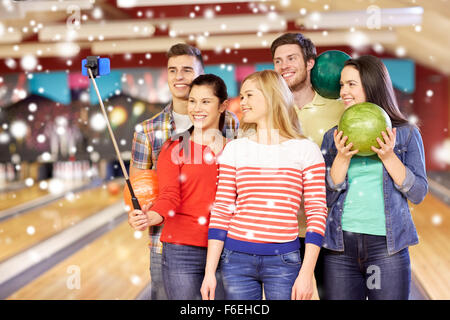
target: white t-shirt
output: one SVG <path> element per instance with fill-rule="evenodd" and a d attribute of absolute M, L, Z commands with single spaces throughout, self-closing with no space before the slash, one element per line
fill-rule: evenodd
<path fill-rule="evenodd" d="M 192 125 L 192 123 L 188 115 L 176 113 L 174 110 L 173 113 L 176 129 L 175 134 L 177 134 L 185 131 L 189 129 Z"/>

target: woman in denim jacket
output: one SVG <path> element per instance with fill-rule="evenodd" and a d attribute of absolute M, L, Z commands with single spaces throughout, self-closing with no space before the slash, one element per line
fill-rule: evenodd
<path fill-rule="evenodd" d="M 408 200 L 415 204 L 420 203 L 426 195 L 428 187 L 422 138 L 417 127 L 409 123 L 398 107 L 391 81 L 386 68 L 379 58 L 372 56 L 362 56 L 347 61 L 341 73 L 341 88 L 340 95 L 347 108 L 357 103 L 366 102 L 375 103 L 386 111 L 392 121 L 393 129 L 388 128 L 381 134 L 384 140 L 377 139 L 379 146 L 371 146 L 376 155 L 366 157 L 354 156 L 359 150 L 352 150 L 352 143 L 345 145 L 347 138 L 334 127 L 325 134 L 321 148 L 327 168 L 326 183 L 329 212 L 323 246 L 324 250 L 324 283 L 325 299 L 408 299 L 411 279 L 411 268 L 408 247 L 418 243 L 418 238 L 408 205 Z"/>

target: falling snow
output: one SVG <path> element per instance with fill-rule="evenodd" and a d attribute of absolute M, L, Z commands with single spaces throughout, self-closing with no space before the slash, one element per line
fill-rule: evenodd
<path fill-rule="evenodd" d="M 207 221 L 207 218 L 206 218 L 202 216 L 203 217 L 199 217 L 198 219 L 198 223 L 201 225 L 205 225 Z"/>
<path fill-rule="evenodd" d="M 101 112 L 91 112 L 90 93 L 87 89 L 79 94 L 79 100 L 86 105 L 86 116 L 77 118 L 77 124 L 96 132 L 97 138 L 87 140 L 85 145 L 67 146 L 68 154 L 78 158 L 80 152 L 88 152 L 90 161 L 97 162 L 103 159 L 101 146 L 106 128 L 106 122 Z M 7 145 L 17 140 L 24 144 L 34 127 L 46 128 L 49 124 L 40 117 L 44 109 L 41 104 L 30 102 L 25 108 L 25 113 L 22 118 L 6 123 L 1 123 L 0 144 Z M 55 202 L 60 208 L 68 202 L 74 202 L 81 197 L 77 192 L 68 190 L 68 181 L 83 174 L 79 172 L 64 172 L 63 166 L 59 167 L 54 166 L 53 170 L 57 178 L 39 181 L 35 176 L 24 176 L 23 183 L 28 188 L 35 188 L 61 197 L 61 201 Z M 47 162 L 58 160 L 58 154 L 51 151 L 49 146 L 55 137 L 63 138 L 71 134 L 69 124 L 65 118 L 55 118 L 55 125 L 52 131 L 40 131 L 33 135 L 32 142 L 40 148 L 38 161 Z M 46 49 L 35 51 L 20 58 L 5 58 L 2 64 L 12 72 L 20 70 L 26 72 L 26 81 L 36 79 L 38 72 L 45 72 L 48 67 L 44 64 Z M 368 34 L 353 26 L 346 29 L 348 43 L 356 50 L 372 49 L 378 55 L 393 49 L 396 57 L 403 58 L 410 54 L 409 49 L 401 45 L 384 47 L 382 43 L 373 43 Z M 249 3 L 251 12 L 257 15 L 265 14 L 267 22 L 257 24 L 258 30 L 254 33 L 262 47 L 268 48 L 271 43 L 264 38 L 272 30 L 272 23 L 276 22 L 283 26 L 287 24 L 274 5 L 263 3 Z M 73 41 L 80 35 L 75 29 L 69 32 L 55 35 L 53 41 L 57 41 L 56 52 L 65 57 L 75 57 L 80 51 L 80 46 Z M 27 26 L 11 27 L 0 22 L 0 38 L 16 31 L 26 36 L 37 36 L 44 26 L 40 21 L 30 20 Z M 450 165 L 450 139 L 448 138 L 438 143 L 429 155 L 444 165 Z M 202 11 L 201 6 L 195 6 L 194 11 L 186 13 L 185 17 L 192 19 L 215 19 L 222 10 L 222 6 L 215 5 Z M 309 12 L 306 8 L 296 9 L 296 13 L 304 18 L 309 14 L 308 18 L 317 24 L 312 29 L 319 29 L 318 33 L 324 41 L 331 38 L 332 30 L 323 30 L 319 26 L 323 16 L 318 12 Z M 90 21 L 98 23 L 106 14 L 101 7 L 93 6 L 92 10 L 81 15 L 81 21 L 75 21 L 75 27 Z M 247 44 L 237 41 L 226 44 L 220 44 L 211 49 L 218 54 L 230 54 L 237 53 Z M 214 34 L 207 29 L 198 34 L 185 35 L 191 41 L 200 45 L 205 45 Z M 23 171 L 25 161 L 17 150 L 11 153 L 11 170 Z M 413 95 L 417 102 L 424 98 L 432 102 L 442 95 L 435 88 L 431 88 L 422 93 L 423 97 Z M 437 212 L 427 219 L 437 228 L 445 222 L 445 215 Z M 22 225 L 22 233 L 31 237 L 37 234 L 38 225 Z M 140 286 L 145 282 L 141 275 L 128 274 L 128 281 L 135 286 Z M 136 16 L 143 19 L 157 18 L 155 10 L 137 11 Z M 25 99 L 28 93 L 26 89 L 16 88 L 4 94 L 12 94 L 19 99 Z M 170 37 L 180 36 L 176 31 L 170 29 L 170 23 L 161 22 L 160 32 L 167 32 Z M 7 166 L 0 166 L 0 187 L 3 187 L 8 179 Z M 167 103 L 170 99 L 170 92 L 166 89 L 157 91 L 157 99 Z M 121 149 L 130 149 L 132 136 L 117 139 Z M 89 179 L 99 176 L 98 168 L 84 169 L 84 177 Z M 237 70 L 237 65 L 227 62 L 220 65 L 221 70 L 232 73 Z M 43 258 L 36 252 L 31 249 L 28 254 L 31 260 L 38 262 Z M 409 124 L 418 124 L 421 119 L 416 114 L 409 114 L 408 118 Z M 7 11 L 13 11 L 13 1 L 6 0 L 0 5 Z M 417 36 L 424 33 L 422 24 L 410 26 Z M 88 37 L 91 44 L 105 39 L 104 34 Z M 141 65 L 152 59 L 152 52 L 142 53 Z M 124 64 L 136 58 L 131 52 L 123 54 Z M 75 58 L 67 59 L 63 62 L 66 67 L 73 67 L 77 63 Z M 118 255 L 122 257 L 128 256 L 128 248 L 117 248 Z M 209 163 L 214 161 L 214 154 L 205 152 L 204 160 Z M 143 125 L 132 123 L 131 129 L 143 133 Z M 137 240 L 144 238 L 145 232 L 134 231 L 133 237 Z M 278 0 L 283 8 L 292 5 L 292 0 Z M 0 244 L 10 244 L 14 241 L 9 237 L 1 237 Z M 199 225 L 206 225 L 208 218 L 201 216 L 197 221 Z M 227 32 L 233 26 L 223 23 L 220 27 L 223 32 Z M 149 83 L 142 77 L 135 82 L 144 87 Z M 249 63 L 249 58 L 242 55 L 237 59 L 244 64 Z M 24 49 L 21 45 L 14 45 L 11 49 L 16 53 Z M 439 61 L 438 56 L 428 56 L 429 60 L 435 63 Z M 46 94 L 47 87 L 39 87 L 37 91 L 41 94 Z M 113 93 L 117 96 L 125 94 L 123 90 L 116 89 Z M 156 131 L 155 136 L 159 139 L 163 138 L 163 131 Z M 61 229 L 61 223 L 52 223 L 55 230 Z M 245 235 L 251 240 L 255 237 L 254 233 L 249 232 Z M 182 173 L 179 177 L 180 182 L 185 182 L 187 178 Z M 132 30 L 137 33 L 143 32 L 141 28 L 136 26 Z M 274 201 L 268 200 L 267 207 L 275 207 Z M 0 77 L 0 86 L 6 83 L 6 77 Z M 326 3 L 322 9 L 326 11 L 333 9 Z M 307 173 L 305 179 L 313 179 L 313 173 Z M 229 208 L 232 213 L 237 209 L 233 203 Z M 116 109 L 110 104 L 107 111 L 112 112 Z M 168 216 L 175 217 L 175 211 L 169 211 Z M 107 274 L 105 269 L 100 268 L 99 273 Z M 354 52 L 352 56 L 356 57 L 363 52 Z M 127 79 L 124 75 L 120 81 L 126 83 Z M 18 198 L 16 193 L 12 193 L 10 198 Z M 411 99 L 409 103 L 413 105 L 415 100 Z M 51 11 L 57 11 L 56 5 Z M 365 195 L 359 191 L 358 196 Z M 448 135 L 447 128 L 443 132 Z M 321 151 L 326 156 L 326 150 Z M 102 188 L 107 189 L 106 183 Z M 0 229 L 3 236 L 4 230 Z"/>

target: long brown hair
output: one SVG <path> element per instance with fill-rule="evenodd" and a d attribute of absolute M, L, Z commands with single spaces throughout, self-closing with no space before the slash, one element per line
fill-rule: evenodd
<path fill-rule="evenodd" d="M 362 83 L 363 89 L 365 93 L 367 101 L 375 104 L 384 109 L 389 116 L 394 126 L 400 126 L 408 123 L 408 121 L 404 114 L 400 111 L 390 77 L 386 67 L 380 59 L 371 55 L 363 55 L 358 58 L 347 60 L 344 66 L 351 66 L 358 70 Z"/>
<path fill-rule="evenodd" d="M 280 130 L 280 135 L 291 139 L 298 139 L 305 138 L 301 133 L 297 114 L 294 108 L 294 99 L 292 93 L 284 79 L 279 74 L 272 70 L 263 70 L 265 71 L 256 72 L 246 77 L 242 83 L 249 81 L 254 81 L 264 96 L 269 112 L 268 119 L 272 124 L 274 129 Z M 241 125 L 242 135 L 246 137 L 246 132 L 256 131 L 257 127 L 255 123 L 244 123 Z"/>

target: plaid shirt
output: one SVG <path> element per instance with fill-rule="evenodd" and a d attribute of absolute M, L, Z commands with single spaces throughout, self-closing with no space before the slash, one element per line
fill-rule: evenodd
<path fill-rule="evenodd" d="M 162 147 L 165 142 L 175 135 L 176 130 L 174 118 L 172 113 L 173 109 L 172 103 L 169 103 L 162 111 L 153 117 L 141 123 L 138 130 L 135 131 L 132 146 L 132 150 L 131 165 L 136 168 L 141 169 L 156 169 L 157 160 Z M 226 111 L 225 122 L 222 134 L 228 138 L 235 138 L 239 124 L 238 118 L 232 112 Z M 155 252 L 162 253 L 162 245 L 160 238 L 162 226 L 154 226 L 149 228 L 150 240 L 150 248 Z"/>

